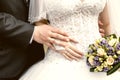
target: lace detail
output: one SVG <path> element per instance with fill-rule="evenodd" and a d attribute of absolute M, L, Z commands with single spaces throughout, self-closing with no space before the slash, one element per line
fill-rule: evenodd
<path fill-rule="evenodd" d="M 88 45 L 89 44 L 94 41 L 94 40 L 100 37 L 97 24 L 98 16 L 100 12 L 102 12 L 103 9 L 105 5 L 106 1 L 104 0 L 84 0 L 83 2 L 79 0 L 55 0 L 57 1 L 53 0 L 49 1 L 50 0 L 45 0 L 46 4 L 47 11 L 46 11 L 48 15 L 48 19 L 50 22 L 52 26 L 57 27 L 66 31 L 73 37 L 78 39 L 80 42 L 81 43 L 86 43 L 82 45 L 84 45 L 85 48 L 85 44 L 87 47 Z M 60 48 L 61 50 L 61 47 L 57 46 L 56 46 L 58 50 Z M 89 40 L 86 39 L 90 38 L 89 39 Z M 87 35 L 86 33 L 87 31 Z M 53 3 L 55 4 L 52 4 Z M 97 34 L 94 34 L 95 33 Z M 99 37 L 98 36 L 99 34 Z M 87 37 L 84 37 L 85 36 Z"/>

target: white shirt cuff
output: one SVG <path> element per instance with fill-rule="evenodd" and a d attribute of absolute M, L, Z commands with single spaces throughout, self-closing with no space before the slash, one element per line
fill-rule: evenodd
<path fill-rule="evenodd" d="M 31 44 L 33 40 L 33 36 L 34 30 L 33 32 L 29 43 Z"/>

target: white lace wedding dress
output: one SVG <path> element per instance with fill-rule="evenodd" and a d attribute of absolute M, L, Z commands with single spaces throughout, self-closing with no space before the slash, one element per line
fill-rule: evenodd
<path fill-rule="evenodd" d="M 31 4 L 34 4 L 34 8 L 33 6 L 31 6 L 30 21 L 33 22 L 34 22 L 41 19 L 42 18 L 46 18 L 50 21 L 50 25 L 61 29 L 65 31 L 71 36 L 78 40 L 79 42 L 79 44 L 74 44 L 79 50 L 85 54 L 87 50 L 88 45 L 94 42 L 96 39 L 101 38 L 98 27 L 98 17 L 100 12 L 102 12 L 105 6 L 106 2 L 106 0 L 31 0 Z M 46 54 L 45 59 L 39 62 L 34 65 L 22 76 L 20 80 L 120 80 L 120 72 L 118 72 L 118 71 L 113 74 L 109 76 L 106 76 L 106 74 L 102 72 L 97 73 L 89 72 L 89 68 L 86 63 L 86 58 L 80 60 L 79 62 L 75 61 L 70 61 L 65 58 L 60 54 L 50 49 L 49 48 Z M 38 7 L 39 5 L 39 9 Z"/>

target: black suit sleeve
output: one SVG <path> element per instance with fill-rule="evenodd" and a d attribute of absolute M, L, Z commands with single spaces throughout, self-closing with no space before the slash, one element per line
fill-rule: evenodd
<path fill-rule="evenodd" d="M 4 13 L 0 13 L 0 40 L 1 38 L 4 42 L 5 41 L 9 43 L 12 43 L 12 45 L 23 46 L 27 46 L 29 44 L 34 30 L 34 26 L 29 24 L 29 23 L 16 19 L 16 18 L 9 14 Z"/>

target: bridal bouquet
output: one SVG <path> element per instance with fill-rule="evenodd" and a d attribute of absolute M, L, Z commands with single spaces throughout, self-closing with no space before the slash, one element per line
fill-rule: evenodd
<path fill-rule="evenodd" d="M 120 37 L 118 37 L 114 34 L 112 34 L 103 38 L 101 38 L 95 41 L 95 43 L 94 43 L 90 45 L 89 44 L 87 55 L 87 63 L 90 67 L 90 71 L 93 72 L 106 72 L 107 74 L 108 75 L 109 75 L 116 71 L 120 66 Z"/>

